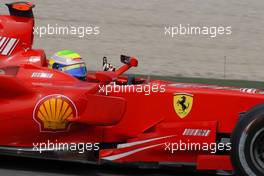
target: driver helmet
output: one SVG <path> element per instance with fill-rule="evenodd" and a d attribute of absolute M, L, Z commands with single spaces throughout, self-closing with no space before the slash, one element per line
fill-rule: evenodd
<path fill-rule="evenodd" d="M 85 80 L 87 75 L 87 70 L 85 62 L 83 60 L 79 54 L 73 51 L 69 50 L 63 50 L 54 54 L 48 61 L 48 67 L 54 69 L 56 69 L 71 75 L 81 80 Z"/>

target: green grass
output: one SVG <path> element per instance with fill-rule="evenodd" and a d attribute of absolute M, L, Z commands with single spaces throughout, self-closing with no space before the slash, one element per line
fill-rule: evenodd
<path fill-rule="evenodd" d="M 155 76 L 154 75 L 150 76 L 151 79 L 155 79 L 166 80 L 175 82 L 190 83 L 195 83 L 210 84 L 222 86 L 232 86 L 248 88 L 253 88 L 264 89 L 264 82 L 256 81 L 237 80 L 220 79 L 216 79 L 198 78 L 189 78 L 181 77 L 163 76 Z M 141 76 L 146 77 L 146 75 L 138 75 L 136 76 Z"/>

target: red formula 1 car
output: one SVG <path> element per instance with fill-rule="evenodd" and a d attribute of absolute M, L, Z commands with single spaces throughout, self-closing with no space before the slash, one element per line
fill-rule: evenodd
<path fill-rule="evenodd" d="M 32 11 L 33 5 L 25 2 L 7 4 L 11 15 L 0 15 L 0 154 L 86 162 L 99 164 L 108 163 L 132 164 L 158 166 L 169 165 L 194 167 L 198 170 L 220 170 L 235 171 L 238 175 L 260 176 L 264 174 L 264 91 L 255 89 L 245 89 L 207 85 L 176 83 L 158 80 L 147 80 L 120 76 L 129 68 L 137 66 L 137 60 L 132 57 L 121 56 L 121 61 L 125 64 L 115 71 L 107 72 L 96 72 L 88 76 L 86 81 L 79 80 L 69 75 L 56 70 L 48 69 L 44 51 L 32 49 L 34 19 Z"/>

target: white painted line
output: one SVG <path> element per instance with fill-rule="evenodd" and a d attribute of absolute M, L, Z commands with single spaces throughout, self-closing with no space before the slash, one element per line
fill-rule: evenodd
<path fill-rule="evenodd" d="M 1 38 L 0 44 L 0 48 L 2 48 L 5 41 L 6 41 L 6 37 L 2 37 L 4 38 Z"/>
<path fill-rule="evenodd" d="M 4 55 L 8 55 L 9 51 L 10 52 L 12 48 L 15 44 L 17 40 L 18 39 L 11 38 L 5 47 L 1 54 Z"/>

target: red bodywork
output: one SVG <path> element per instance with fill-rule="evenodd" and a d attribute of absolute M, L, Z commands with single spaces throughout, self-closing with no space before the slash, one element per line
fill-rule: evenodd
<path fill-rule="evenodd" d="M 0 58 L 1 56 L 0 63 L 1 66 L 6 65 L 10 66 L 11 65 L 19 65 L 23 63 L 33 63 L 42 66 L 46 66 L 46 57 L 44 51 L 40 49 L 41 50 L 32 49 L 34 37 L 33 33 L 34 19 L 33 17 L 28 18 L 28 14 L 32 13 L 33 5 L 28 11 L 24 11 L 25 15 L 24 16 L 22 12 L 19 18 L 16 13 L 17 11 L 15 8 L 14 10 L 10 4 L 9 8 L 11 15 L 1 15 L 0 18 Z"/>
<path fill-rule="evenodd" d="M 128 83 L 128 78 L 119 76 L 131 67 L 137 66 L 137 60 L 132 58 L 129 62 L 115 72 L 98 72 L 88 75 L 87 81 L 81 81 L 64 73 L 46 68 L 46 59 L 43 50 L 36 50 L 32 49 L 34 18 L 8 15 L 0 15 L 0 41 L 5 40 L 1 46 L 0 57 L 0 147 L 5 153 L 15 150 L 27 155 L 27 151 L 32 152 L 29 156 L 33 156 L 32 151 L 33 144 L 51 142 L 57 143 L 61 142 L 70 143 L 100 143 L 100 148 L 92 161 L 96 163 L 107 161 L 119 163 L 170 163 L 182 165 L 190 165 L 202 170 L 232 170 L 228 151 L 224 153 L 196 150 L 198 151 L 173 151 L 165 146 L 169 144 L 182 142 L 206 144 L 217 143 L 229 138 L 241 114 L 264 102 L 263 91 L 251 89 L 244 89 L 195 84 L 176 83 L 158 80 L 147 80 L 136 78 L 135 84 L 129 86 L 152 89 L 157 86 L 162 87 L 165 91 L 153 92 L 147 95 L 143 92 L 116 92 L 106 93 L 107 86 L 114 87 L 113 81 L 120 85 Z M 186 101 L 188 108 L 185 112 L 176 108 L 181 108 L 180 101 L 185 96 L 190 99 Z M 33 157 L 46 157 L 36 151 Z M 5 49 L 9 44 L 12 49 Z M 2 53 L 4 49 L 9 52 Z M 13 43 L 8 42 L 13 38 Z"/>

